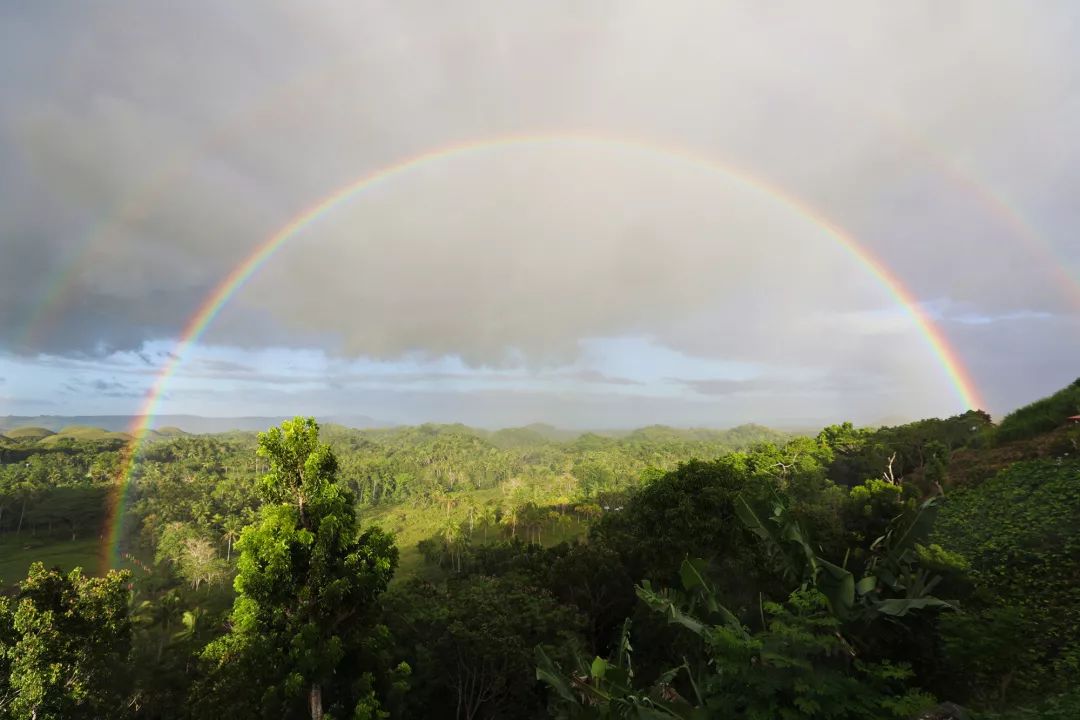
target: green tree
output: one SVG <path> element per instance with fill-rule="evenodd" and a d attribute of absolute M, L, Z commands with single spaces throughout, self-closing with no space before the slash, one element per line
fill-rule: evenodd
<path fill-rule="evenodd" d="M 337 461 L 329 446 L 319 441 L 317 423 L 311 418 L 297 418 L 259 435 L 259 455 L 268 461 L 269 471 L 258 485 L 263 502 L 257 523 L 245 529 L 240 537 L 236 593 L 228 634 L 207 646 L 202 656 L 209 665 L 209 676 L 200 691 L 199 713 L 211 717 L 233 716 L 296 717 L 305 705 L 312 720 L 321 720 L 327 707 L 343 713 L 352 713 L 357 704 L 349 698 L 349 684 L 335 673 L 360 642 L 370 608 L 392 577 L 398 555 L 391 538 L 376 527 L 360 533 L 351 494 L 336 481 Z"/>
<path fill-rule="evenodd" d="M 576 611 L 558 603 L 549 593 L 511 577 L 495 578 L 476 575 L 453 579 L 443 586 L 415 580 L 386 594 L 387 623 L 413 670 L 414 681 L 403 716 L 468 720 L 483 718 L 534 717 L 543 706 L 543 693 L 532 673 L 534 647 L 543 644 L 553 650 L 572 642 L 581 621 Z"/>
<path fill-rule="evenodd" d="M 4 685 L 0 682 L 0 717 L 33 718 L 37 720 L 118 717 L 124 713 L 123 672 L 118 672 L 130 653 L 131 626 L 128 614 L 128 572 L 111 571 L 105 578 L 86 578 L 78 567 L 66 576 L 56 569 L 47 570 L 42 563 L 33 563 L 12 609 L 0 608 L 0 638 L 6 642 L 0 650 L 6 658 L 0 661 L 0 669 L 7 672 L 8 698 L 4 697 Z M 6 702 L 8 715 L 3 714 Z"/>

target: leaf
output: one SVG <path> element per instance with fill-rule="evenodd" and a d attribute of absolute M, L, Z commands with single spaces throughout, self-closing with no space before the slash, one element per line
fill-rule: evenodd
<path fill-rule="evenodd" d="M 823 559 L 817 558 L 822 571 L 818 576 L 816 583 L 819 589 L 828 599 L 834 613 L 841 616 L 846 616 L 854 606 L 855 594 L 855 584 L 854 577 L 851 572 Z"/>
<path fill-rule="evenodd" d="M 577 699 L 569 684 L 561 674 L 554 663 L 541 647 L 537 646 L 535 650 L 535 658 L 537 663 L 536 674 L 537 679 L 548 684 L 561 698 L 572 703 L 577 703 Z"/>
<path fill-rule="evenodd" d="M 734 500 L 734 509 L 736 515 L 744 525 L 749 530 L 762 539 L 775 545 L 779 545 L 771 530 L 758 516 L 745 499 L 741 495 L 737 495 Z"/>
<path fill-rule="evenodd" d="M 932 529 L 940 504 L 938 495 L 926 500 L 918 509 L 915 516 L 907 527 L 899 536 L 888 550 L 890 558 L 898 561 L 902 554 L 919 542 L 925 540 Z"/>
<path fill-rule="evenodd" d="M 699 588 L 709 588 L 703 574 L 706 563 L 704 559 L 698 558 L 692 559 L 684 559 L 680 567 L 680 577 L 684 587 L 688 592 Z"/>
<path fill-rule="evenodd" d="M 603 679 L 610 664 L 604 659 L 598 656 L 593 659 L 590 669 L 590 676 L 597 679 Z"/>
<path fill-rule="evenodd" d="M 703 573 L 706 563 L 704 559 L 698 558 L 693 560 L 684 560 L 680 569 L 680 575 L 687 590 L 698 589 L 700 596 L 704 599 L 709 612 L 719 614 L 724 623 L 731 628 L 742 633 L 743 627 L 735 615 L 717 601 L 713 590 L 706 580 Z"/>
<path fill-rule="evenodd" d="M 936 607 L 953 608 L 950 604 L 938 598 L 932 597 L 925 597 L 921 598 L 897 598 L 884 600 L 874 604 L 874 609 L 880 613 L 895 617 L 902 617 L 912 610 L 924 609 L 928 607 Z"/>
<path fill-rule="evenodd" d="M 705 627 L 702 622 L 685 613 L 679 608 L 666 596 L 656 593 L 645 587 L 640 586 L 635 590 L 639 598 L 655 611 L 659 612 L 667 617 L 669 623 L 681 625 L 698 635 L 702 635 Z"/>
<path fill-rule="evenodd" d="M 870 575 L 872 576 L 867 576 L 859 580 L 856 584 L 855 589 L 859 596 L 863 596 L 872 591 L 877 585 L 877 577 Z"/>
<path fill-rule="evenodd" d="M 616 659 L 617 667 L 624 668 L 630 673 L 631 667 L 631 657 L 633 650 L 630 641 L 630 635 L 631 619 L 627 617 L 624 621 L 620 636 Z"/>

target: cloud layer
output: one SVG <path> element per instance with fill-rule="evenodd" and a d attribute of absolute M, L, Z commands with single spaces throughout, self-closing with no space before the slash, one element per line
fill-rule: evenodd
<path fill-rule="evenodd" d="M 1077 374 L 1061 347 L 1077 336 L 1080 264 L 1075 198 L 1080 189 L 1078 9 L 1071 3 L 836 4 L 830 11 L 794 4 L 545 3 L 493 10 L 486 4 L 227 3 L 89 5 L 61 12 L 47 3 L 0 10 L 0 63 L 18 70 L 0 93 L 0 354 L 104 357 L 175 337 L 209 292 L 277 228 L 340 187 L 384 166 L 465 141 L 521 133 L 633 138 L 726 165 L 727 173 L 651 151 L 573 140 L 488 148 L 425 164 L 358 195 L 297 235 L 235 296 L 204 339 L 244 354 L 270 348 L 319 348 L 336 358 L 460 357 L 469 369 L 575 372 L 589 338 L 641 337 L 686 356 L 753 365 L 755 377 L 696 378 L 683 390 L 737 412 L 730 395 L 754 390 L 764 414 L 777 415 L 801 389 L 853 402 L 856 394 L 886 401 L 899 387 L 932 412 L 949 409 L 949 389 L 937 361 L 892 296 L 808 214 L 850 231 L 936 317 L 996 409 L 1005 409 Z M 777 187 L 813 211 L 799 211 L 754 186 Z M 84 397 L 112 397 L 130 390 L 90 384 Z M 817 412 L 807 399 L 793 413 Z"/>

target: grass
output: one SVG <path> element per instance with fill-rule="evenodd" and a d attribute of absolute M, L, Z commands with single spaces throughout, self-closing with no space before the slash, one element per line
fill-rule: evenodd
<path fill-rule="evenodd" d="M 4 431 L 4 435 L 12 439 L 38 439 L 53 435 L 53 431 L 39 427 L 21 427 Z"/>
<path fill-rule="evenodd" d="M 107 431 L 101 428 L 86 426 L 68 426 L 55 433 L 37 440 L 40 446 L 51 446 L 73 441 L 131 440 L 130 435 L 120 432 Z"/>
<path fill-rule="evenodd" d="M 50 567 L 57 565 L 67 572 L 79 565 L 88 574 L 98 574 L 102 540 L 101 535 L 109 488 L 95 486 L 55 488 L 27 509 L 21 533 L 16 534 L 9 526 L 6 532 L 0 533 L 0 586 L 9 586 L 24 578 L 31 562 L 40 561 Z M 5 520 L 13 523 L 13 516 L 19 512 L 16 508 L 5 515 Z"/>
<path fill-rule="evenodd" d="M 82 567 L 86 574 L 95 575 L 99 573 L 102 541 L 96 538 L 77 539 L 73 541 L 65 537 L 51 536 L 31 536 L 24 532 L 20 535 L 6 533 L 0 536 L 0 586 L 12 586 L 25 577 L 31 564 L 38 560 L 48 567 L 59 566 L 65 573 L 76 567 Z"/>

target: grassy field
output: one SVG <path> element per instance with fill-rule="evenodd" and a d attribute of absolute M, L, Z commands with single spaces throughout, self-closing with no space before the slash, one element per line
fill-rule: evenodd
<path fill-rule="evenodd" d="M 399 567 L 395 576 L 396 580 L 429 574 L 417 545 L 421 541 L 437 535 L 445 522 L 446 510 L 441 507 L 415 507 L 405 504 L 395 504 L 360 510 L 361 526 L 378 525 L 386 530 L 394 533 L 399 551 Z M 544 546 L 551 546 L 566 541 L 585 538 L 587 526 L 575 518 L 568 518 L 569 522 L 552 524 L 543 529 L 540 540 Z M 452 510 L 452 517 L 460 523 L 463 518 L 462 505 L 470 502 L 479 508 L 490 500 L 498 500 L 503 497 L 499 488 L 456 494 L 454 498 L 459 505 Z M 489 528 L 486 533 L 482 524 L 477 523 L 473 542 L 482 544 L 508 537 L 504 528 Z"/>
<path fill-rule="evenodd" d="M 18 535 L 7 533 L 0 537 L 0 586 L 11 586 L 25 577 L 31 564 L 36 561 L 43 562 L 47 567 L 58 566 L 66 572 L 76 567 L 82 567 L 87 574 L 98 574 L 101 552 L 101 541 L 96 538 L 71 540 L 63 537 Z"/>
<path fill-rule="evenodd" d="M 108 494 L 108 488 L 100 487 L 56 488 L 26 512 L 21 533 L 7 532 L 0 534 L 0 586 L 9 586 L 23 578 L 32 562 L 40 561 L 49 566 L 58 566 L 67 571 L 79 565 L 89 574 L 98 573 L 102 540 L 100 539 Z"/>

